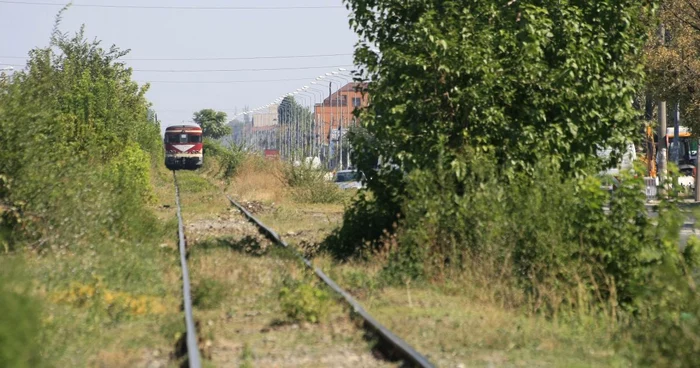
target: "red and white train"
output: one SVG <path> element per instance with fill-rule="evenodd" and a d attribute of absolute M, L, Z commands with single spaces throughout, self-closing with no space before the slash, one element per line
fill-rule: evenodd
<path fill-rule="evenodd" d="M 203 151 L 202 130 L 200 126 L 195 124 L 187 124 L 167 127 L 164 135 L 165 155 L 165 164 L 168 169 L 175 170 L 185 169 L 192 170 L 199 168 L 203 162 Z"/>

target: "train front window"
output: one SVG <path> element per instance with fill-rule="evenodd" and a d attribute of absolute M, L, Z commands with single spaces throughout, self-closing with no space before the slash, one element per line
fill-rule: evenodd
<path fill-rule="evenodd" d="M 180 138 L 178 134 L 174 134 L 170 133 L 172 134 L 166 134 L 166 143 L 168 143 L 175 144 L 180 143 Z"/>
<path fill-rule="evenodd" d="M 196 135 L 184 133 L 170 133 L 165 136 L 165 143 L 176 144 L 198 143 L 202 143 L 202 135 Z"/>

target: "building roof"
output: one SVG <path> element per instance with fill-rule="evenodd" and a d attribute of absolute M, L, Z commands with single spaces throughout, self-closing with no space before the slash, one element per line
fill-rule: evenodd
<path fill-rule="evenodd" d="M 368 83 L 364 82 L 364 83 L 351 82 L 343 86 L 339 89 L 334 92 L 328 97 L 323 100 L 323 104 L 327 106 L 331 104 L 330 100 L 334 99 L 338 97 L 339 93 L 346 92 L 367 92 Z M 321 103 L 315 105 L 317 106 L 321 106 Z"/>
<path fill-rule="evenodd" d="M 363 90 L 367 91 L 366 90 L 368 85 L 369 84 L 365 82 L 363 83 L 352 82 L 347 84 L 340 88 L 339 92 L 352 92 L 357 91 L 359 88 L 361 92 Z"/>

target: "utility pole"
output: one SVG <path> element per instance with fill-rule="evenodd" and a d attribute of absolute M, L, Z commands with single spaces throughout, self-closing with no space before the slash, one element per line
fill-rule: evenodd
<path fill-rule="evenodd" d="M 339 170 L 343 170 L 343 155 L 342 138 L 342 134 L 343 132 L 341 123 L 339 123 L 338 145 L 338 152 Z"/>
<path fill-rule="evenodd" d="M 674 164 L 678 165 L 679 161 L 680 129 L 680 109 L 679 102 L 676 102 L 674 109 L 674 136 L 671 148 L 669 153 L 670 159 Z"/>
<path fill-rule="evenodd" d="M 661 185 L 665 185 L 664 181 L 666 180 L 667 167 L 666 163 L 667 159 L 666 134 L 667 128 L 666 101 L 659 101 L 658 106 L 658 146 L 657 150 L 658 154 L 658 161 L 657 176 L 659 177 Z M 660 40 L 662 47 L 665 43 L 665 28 L 664 24 L 660 24 Z"/>

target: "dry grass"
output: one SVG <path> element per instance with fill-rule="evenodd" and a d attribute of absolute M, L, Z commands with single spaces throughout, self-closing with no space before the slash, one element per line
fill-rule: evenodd
<path fill-rule="evenodd" d="M 226 190 L 228 194 L 240 201 L 257 201 L 267 204 L 272 209 L 256 214 L 257 217 L 266 224 L 274 224 L 275 231 L 282 235 L 288 243 L 298 245 L 304 243 L 308 244 L 318 242 L 324 238 L 328 232 L 341 224 L 344 207 L 348 201 L 349 197 L 344 198 L 342 202 L 326 204 L 312 203 L 302 203 L 295 201 L 292 189 L 286 185 L 281 178 L 283 174 L 280 162 L 267 160 L 257 157 L 253 157 L 245 160 Z"/>
<path fill-rule="evenodd" d="M 258 201 L 266 203 L 280 203 L 289 201 L 289 193 L 284 183 L 281 179 L 282 171 L 280 162 L 269 160 L 257 157 L 248 157 L 239 168 L 236 175 L 231 182 L 230 189 L 230 193 L 237 198 L 244 198 L 251 201 Z"/>
<path fill-rule="evenodd" d="M 418 284 L 407 283 L 401 287 L 385 286 L 380 282 L 382 265 L 376 262 L 356 264 L 336 264 L 326 257 L 316 258 L 315 263 L 322 268 L 343 287 L 356 297 L 379 321 L 426 355 L 438 366 L 454 366 L 557 367 L 628 366 L 628 362 L 614 351 L 615 338 L 610 330 L 606 319 L 593 316 L 579 316 L 575 319 L 547 319 L 531 313 L 525 307 L 524 298 L 507 283 L 482 284 L 483 279 L 467 275 L 451 277 L 444 281 Z"/>

